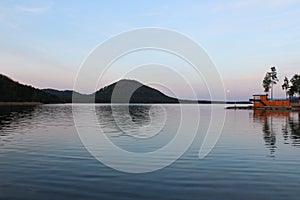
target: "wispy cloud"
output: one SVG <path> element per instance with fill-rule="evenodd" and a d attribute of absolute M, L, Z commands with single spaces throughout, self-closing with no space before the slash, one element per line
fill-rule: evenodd
<path fill-rule="evenodd" d="M 19 10 L 30 13 L 37 14 L 42 13 L 50 9 L 51 7 L 51 5 L 46 6 L 42 7 L 29 7 L 18 5 L 15 7 Z"/>

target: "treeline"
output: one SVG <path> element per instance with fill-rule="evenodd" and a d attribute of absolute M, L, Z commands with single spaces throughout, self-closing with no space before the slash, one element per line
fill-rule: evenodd
<path fill-rule="evenodd" d="M 295 74 L 290 80 L 286 77 L 285 77 L 282 87 L 283 90 L 285 90 L 287 96 L 293 97 L 294 95 L 298 94 L 300 97 L 300 76 L 299 74 Z"/>
<path fill-rule="evenodd" d="M 62 101 L 59 97 L 46 93 L 39 89 L 35 88 L 31 86 L 21 84 L 1 74 L 0 75 L 0 102 L 31 102 L 52 103 L 58 103 Z"/>
<path fill-rule="evenodd" d="M 286 77 L 284 78 L 282 86 L 281 86 L 284 91 L 285 89 L 286 97 L 292 97 L 298 94 L 300 97 L 300 76 L 299 74 L 295 74 L 290 80 Z M 271 94 L 271 98 L 273 98 L 273 86 L 279 82 L 279 80 L 277 77 L 277 71 L 275 66 L 273 66 L 270 71 L 267 72 L 263 80 L 263 83 L 262 83 L 264 90 L 264 92 L 268 93 L 270 90 Z"/>

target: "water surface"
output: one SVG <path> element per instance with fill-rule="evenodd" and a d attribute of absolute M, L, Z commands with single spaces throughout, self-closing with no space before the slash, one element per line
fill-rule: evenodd
<path fill-rule="evenodd" d="M 171 165 L 155 172 L 142 174 L 134 174 L 119 172 L 104 165 L 92 157 L 82 144 L 75 129 L 71 105 L 40 105 L 42 106 L 0 107 L 0 199 L 299 199 L 300 193 L 299 187 L 300 183 L 300 114 L 296 112 L 233 110 L 226 111 L 226 119 L 223 131 L 217 144 L 210 154 L 203 159 L 198 159 L 198 153 L 210 119 L 210 110 L 209 105 L 187 105 L 194 109 L 201 109 L 201 121 L 197 136 L 188 151 L 178 160 Z M 105 131 L 108 137 L 117 145 L 129 151 L 138 152 L 150 152 L 165 145 L 173 138 L 177 128 L 180 114 L 178 110 L 178 105 L 162 105 L 165 109 L 168 115 L 159 108 L 148 105 L 139 105 L 131 106 L 128 114 L 121 105 L 117 110 L 117 119 L 113 118 L 109 105 L 97 105 L 96 110 L 99 124 Z M 77 109 L 82 109 L 83 114 L 92 105 L 78 105 Z M 161 131 L 154 135 L 146 127 L 150 124 L 154 125 L 150 128 Z M 121 128 L 115 125 L 115 120 L 123 124 Z M 224 108 L 220 106 L 220 115 Z M 167 115 L 167 123 L 163 122 Z M 192 121 L 194 116 L 189 116 Z M 128 134 L 123 134 L 122 129 Z"/>

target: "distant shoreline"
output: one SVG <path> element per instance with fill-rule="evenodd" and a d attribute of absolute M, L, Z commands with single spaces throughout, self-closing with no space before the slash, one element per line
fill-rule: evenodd
<path fill-rule="evenodd" d="M 235 104 L 231 102 L 213 101 L 202 101 L 196 102 L 198 101 L 194 101 L 184 100 L 186 101 L 178 102 L 171 102 L 173 103 L 165 102 L 145 102 L 137 103 L 139 102 L 123 103 L 119 103 L 101 102 L 99 103 L 95 102 L 95 104 L 135 104 L 224 104 Z M 45 103 L 47 104 L 40 102 L 0 102 L 0 106 L 28 106 L 53 104 L 71 104 L 69 103 Z M 73 104 L 82 104 L 80 103 L 87 104 L 93 104 L 90 102 L 77 102 Z M 237 104 L 248 104 L 250 103 L 246 102 L 240 101 L 242 102 L 234 102 Z"/>
<path fill-rule="evenodd" d="M 226 107 L 226 109 L 233 110 L 269 110 L 286 111 L 300 111 L 300 107 L 284 106 L 268 106 L 262 107 L 246 106 L 229 106 L 231 107 Z"/>
<path fill-rule="evenodd" d="M 0 102 L 0 106 L 27 106 L 40 105 L 43 103 L 39 102 Z"/>
<path fill-rule="evenodd" d="M 109 85 L 103 87 L 90 94 L 84 94 L 71 90 L 66 90 L 62 91 L 53 89 L 40 89 L 27 85 L 21 84 L 0 73 L 0 105 L 31 105 L 50 104 L 73 103 L 98 103 L 111 104 L 109 103 L 126 104 L 136 103 L 143 104 L 250 104 L 250 101 L 216 100 L 196 100 L 178 99 L 174 97 L 171 97 L 154 88 L 148 86 L 135 80 L 126 79 L 122 79 Z M 130 97 L 126 96 L 130 94 L 132 95 Z"/>

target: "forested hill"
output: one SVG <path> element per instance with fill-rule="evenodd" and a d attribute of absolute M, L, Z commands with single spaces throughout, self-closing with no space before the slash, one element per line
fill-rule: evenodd
<path fill-rule="evenodd" d="M 31 102 L 52 103 L 56 103 L 63 102 L 63 100 L 58 97 L 57 96 L 46 93 L 39 89 L 27 85 L 21 84 L 11 79 L 4 75 L 0 74 L 0 102 Z"/>
<path fill-rule="evenodd" d="M 89 103 L 93 102 L 100 103 L 167 103 L 178 103 L 178 99 L 170 97 L 155 89 L 145 85 L 137 81 L 133 80 L 121 80 L 110 85 L 104 87 L 94 93 L 89 95 L 85 95 L 75 92 L 76 95 L 80 99 L 79 103 Z M 45 89 L 41 90 L 27 85 L 21 84 L 11 79 L 4 75 L 0 75 L 0 102 L 30 102 L 53 103 L 72 103 L 72 95 L 75 93 L 71 90 L 61 91 L 53 89 Z M 134 90 L 129 100 L 125 97 Z M 115 96 L 113 102 L 111 99 L 113 92 L 114 91 Z M 114 90 L 115 88 L 116 84 L 120 90 Z"/>
<path fill-rule="evenodd" d="M 145 85 L 137 81 L 133 80 L 128 80 L 124 79 L 106 86 L 91 94 L 87 95 L 81 94 L 77 92 L 70 90 L 62 91 L 50 89 L 44 89 L 43 91 L 50 94 L 58 96 L 66 102 L 71 103 L 72 101 L 72 96 L 74 93 L 77 98 L 74 102 L 83 103 L 89 103 L 93 102 L 98 103 L 178 103 L 178 99 L 170 97 L 155 89 Z"/>
<path fill-rule="evenodd" d="M 170 97 L 155 89 L 134 80 L 128 80 L 124 79 L 104 87 L 97 91 L 91 94 L 82 94 L 69 90 L 62 91 L 53 89 L 45 89 L 41 90 L 27 85 L 21 84 L 11 79 L 4 75 L 0 74 L 0 102 L 29 102 L 52 103 L 72 103 L 72 98 L 74 93 L 78 101 L 73 102 L 76 103 L 147 103 L 185 103 L 183 104 L 194 103 L 208 104 L 215 103 L 232 103 L 230 102 L 221 101 L 199 100 L 182 100 Z M 249 103 L 247 102 L 233 102 L 236 103 Z"/>
<path fill-rule="evenodd" d="M 99 90 L 95 93 L 95 101 L 98 103 L 111 103 L 109 102 L 116 103 L 178 103 L 178 99 L 170 97 L 155 89 L 145 85 L 137 81 L 124 79 L 119 81 L 105 87 Z M 130 98 L 128 100 L 128 96 L 129 94 Z M 113 99 L 112 97 L 113 94 Z"/>

